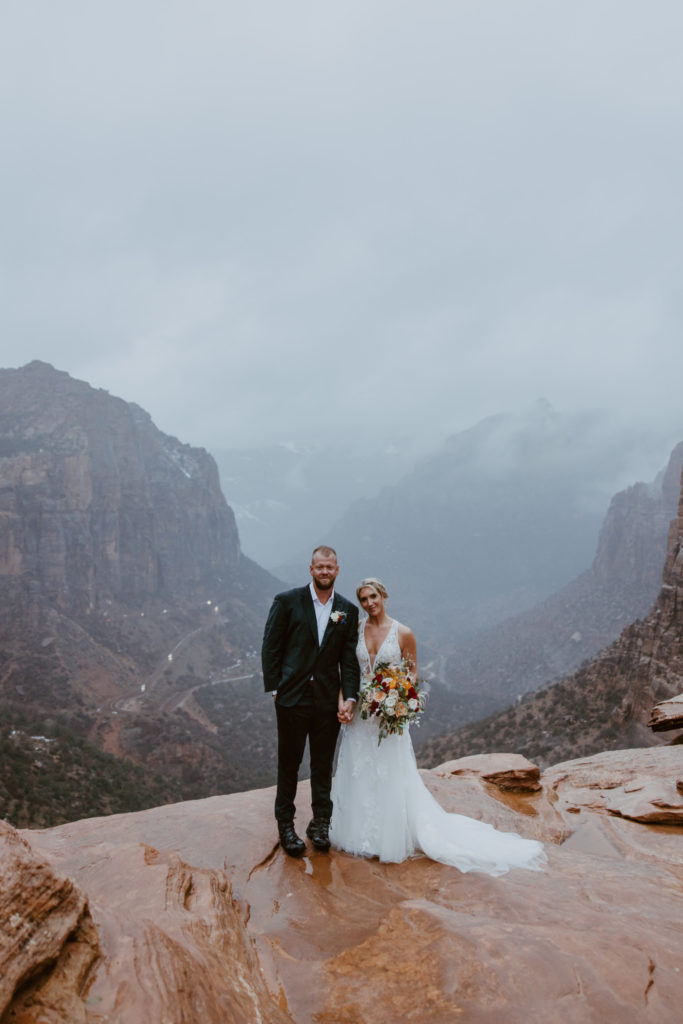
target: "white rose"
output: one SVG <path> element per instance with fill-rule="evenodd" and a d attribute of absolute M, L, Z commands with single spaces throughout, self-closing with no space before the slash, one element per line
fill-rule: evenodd
<path fill-rule="evenodd" d="M 407 701 L 409 710 L 414 711 L 418 709 L 419 705 L 419 700 L 412 698 Z"/>
<path fill-rule="evenodd" d="M 386 697 L 385 702 L 386 705 L 391 707 L 395 706 L 398 700 L 398 694 L 396 690 L 390 690 Z"/>

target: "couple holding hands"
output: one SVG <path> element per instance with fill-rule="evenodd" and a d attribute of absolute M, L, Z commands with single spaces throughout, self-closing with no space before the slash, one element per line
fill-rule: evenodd
<path fill-rule="evenodd" d="M 513 867 L 540 868 L 546 860 L 541 843 L 510 833 L 499 832 L 490 825 L 464 816 L 445 812 L 425 787 L 417 768 L 408 727 L 379 741 L 379 720 L 373 715 L 363 719 L 355 710 L 361 682 L 370 680 L 376 664 L 409 665 L 412 678 L 417 680 L 417 649 L 413 631 L 388 616 L 384 607 L 388 594 L 381 580 L 372 577 L 362 580 L 355 591 L 363 613 L 359 623 L 358 608 L 334 590 L 339 567 L 335 550 L 321 545 L 311 554 L 311 584 L 275 596 L 264 631 L 262 661 L 265 691 L 274 693 L 278 739 L 278 768 L 275 813 L 281 846 L 289 856 L 302 857 L 307 846 L 295 831 L 294 820 L 298 773 L 308 739 L 310 756 L 312 819 L 305 831 L 315 849 L 325 852 L 332 846 L 355 855 L 376 856 L 382 861 L 399 862 L 418 852 L 464 871 L 477 870 L 498 876 Z M 342 731 L 334 779 L 332 773 L 340 726 Z"/>

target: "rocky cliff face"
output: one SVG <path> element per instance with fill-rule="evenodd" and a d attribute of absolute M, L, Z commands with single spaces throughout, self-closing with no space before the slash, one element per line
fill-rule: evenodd
<path fill-rule="evenodd" d="M 682 694 L 683 684 L 683 480 L 678 473 L 679 513 L 670 523 L 662 582 L 658 597 L 648 615 L 625 628 L 617 640 L 607 647 L 588 665 L 570 677 L 518 702 L 509 710 L 451 734 L 427 741 L 421 751 L 423 763 L 434 763 L 446 757 L 478 752 L 495 746 L 519 751 L 546 764 L 565 757 L 587 754 L 603 749 L 677 742 L 675 718 L 670 719 L 670 728 L 656 736 L 648 726 L 653 706 Z"/>
<path fill-rule="evenodd" d="M 445 690 L 434 690 L 439 722 L 458 724 L 483 717 L 519 697 L 569 673 L 612 642 L 628 624 L 648 613 L 660 589 L 670 523 L 677 512 L 683 463 L 683 443 L 672 451 L 667 468 L 653 484 L 638 483 L 614 496 L 604 521 L 592 567 L 565 587 L 529 611 L 508 620 L 461 645 L 448 660 L 444 670 Z M 435 733 L 430 725 L 422 734 L 425 740 Z"/>
<path fill-rule="evenodd" d="M 255 654 L 269 600 L 280 584 L 242 556 L 234 517 L 221 492 L 216 467 L 209 455 L 159 431 L 143 410 L 36 361 L 18 370 L 0 370 L 0 691 L 7 734 L 0 737 L 0 813 L 20 822 L 49 820 L 32 813 L 10 779 L 36 733 L 49 739 L 36 761 L 50 767 L 51 780 L 60 779 L 73 800 L 81 800 L 77 779 L 90 768 L 107 776 L 95 753 L 69 744 L 69 733 L 116 757 L 127 758 L 154 771 L 148 778 L 158 802 L 162 777 L 169 798 L 236 789 L 271 778 L 269 756 L 252 755 L 240 723 L 251 717 L 257 686 Z M 63 817 L 113 809 L 104 791 L 85 806 L 60 809 Z M 260 737 L 270 736 L 268 721 Z"/>
<path fill-rule="evenodd" d="M 653 484 L 638 483 L 617 494 L 612 501 L 602 530 L 592 569 L 596 584 L 622 590 L 629 586 L 640 589 L 643 594 L 653 590 L 656 594 L 661 582 L 661 570 L 667 551 L 667 540 L 670 521 L 676 516 L 680 497 L 681 475 L 683 468 L 683 442 L 674 448 L 665 469 Z"/>
<path fill-rule="evenodd" d="M 644 1024 L 678 1020 L 683 997 L 681 903 L 683 798 L 680 793 L 683 749 L 626 750 L 555 766 L 521 792 L 520 759 L 494 756 L 447 763 L 423 777 L 442 806 L 546 842 L 548 865 L 542 872 L 513 871 L 501 878 L 459 871 L 419 857 L 400 864 L 384 864 L 335 852 L 290 860 L 274 844 L 271 789 L 85 821 L 18 836 L 6 827 L 0 833 L 0 1015 L 3 1021 L 96 1024 L 267 1022 L 273 1024 L 385 1024 L 413 1020 L 434 1024 L 461 1019 L 472 1024 L 585 1021 L 606 1024 Z M 301 785 L 301 804 L 307 804 L 307 786 Z"/>
<path fill-rule="evenodd" d="M 593 671 L 597 678 L 623 678 L 628 685 L 629 695 L 624 707 L 624 722 L 634 737 L 647 736 L 646 727 L 653 703 L 681 694 L 683 687 L 683 493 L 682 489 L 677 517 L 671 522 L 661 591 L 654 607 L 645 620 L 636 623 L 624 632 L 618 642 L 596 661 Z"/>
<path fill-rule="evenodd" d="M 670 523 L 662 582 L 658 598 L 647 616 L 626 628 L 618 639 L 596 658 L 586 671 L 586 685 L 619 687 L 625 691 L 619 714 L 625 737 L 631 743 L 645 744 L 654 742 L 647 725 L 653 704 L 681 693 L 683 689 L 683 496 L 682 481 L 679 475 L 679 495 L 678 514 Z"/>
<path fill-rule="evenodd" d="M 21 369 L 0 371 L 0 576 L 20 582 L 29 598 L 44 598 L 67 613 L 81 615 L 101 608 L 110 600 L 140 608 L 148 598 L 190 597 L 199 585 L 211 588 L 231 580 L 240 562 L 239 538 L 232 513 L 221 494 L 215 464 L 205 451 L 185 445 L 158 430 L 144 411 L 37 361 Z"/>

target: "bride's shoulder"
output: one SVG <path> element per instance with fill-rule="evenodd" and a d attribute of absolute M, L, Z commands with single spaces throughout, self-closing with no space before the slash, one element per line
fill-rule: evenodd
<path fill-rule="evenodd" d="M 413 631 L 406 625 L 394 620 L 396 624 L 397 631 L 400 638 L 414 638 Z"/>
<path fill-rule="evenodd" d="M 417 646 L 415 637 L 411 629 L 407 626 L 397 622 L 397 634 L 398 644 L 403 658 L 415 668 L 417 664 Z"/>

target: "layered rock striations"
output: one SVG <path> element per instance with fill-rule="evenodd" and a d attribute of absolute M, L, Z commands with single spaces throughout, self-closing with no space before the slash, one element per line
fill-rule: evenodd
<path fill-rule="evenodd" d="M 257 688 L 255 653 L 269 600 L 279 584 L 242 555 L 234 517 L 221 492 L 215 462 L 204 450 L 190 447 L 158 430 L 144 410 L 36 361 L 18 370 L 0 370 L 0 690 L 6 733 L 0 736 L 0 812 L 21 823 L 55 820 L 37 813 L 38 805 L 60 804 L 55 779 L 63 779 L 62 797 L 81 802 L 78 779 L 94 772 L 104 782 L 86 803 L 58 809 L 63 818 L 124 809 L 105 784 L 108 773 L 95 754 L 69 742 L 70 734 L 112 756 L 149 769 L 142 779 L 131 773 L 124 786 L 148 802 L 191 796 L 271 779 L 269 756 L 253 755 L 239 724 L 250 716 Z M 14 778 L 23 764 L 29 798 L 25 800 Z M 31 750 L 46 732 L 48 738 L 37 755 Z M 269 722 L 262 731 L 268 748 Z"/>
<path fill-rule="evenodd" d="M 58 873 L 31 849 L 31 845 L 10 827 L 0 821 L 0 1019 L 6 1020 L 5 1011 L 12 1006 L 11 1019 L 23 1019 L 20 1008 L 33 1001 L 37 990 L 42 990 L 42 1011 L 40 1019 L 44 1021 L 84 1021 L 86 1017 L 83 1002 L 89 973 L 100 958 L 98 941 L 86 898 L 69 879 Z"/>
<path fill-rule="evenodd" d="M 4 989 L 7 1020 L 99 1024 L 267 1022 L 273 1024 L 385 1024 L 414 1019 L 429 1024 L 460 1020 L 473 1024 L 585 1021 L 609 1024 L 677 1021 L 683 994 L 681 910 L 683 798 L 674 783 L 683 776 L 683 748 L 611 752 L 554 766 L 539 777 L 533 766 L 502 755 L 448 764 L 422 777 L 444 807 L 544 841 L 549 863 L 540 873 L 516 870 L 501 878 L 461 872 L 418 856 L 398 865 L 309 849 L 303 860 L 288 859 L 275 844 L 271 789 L 242 793 L 22 833 L 20 860 L 29 845 L 45 879 L 52 873 L 56 906 L 66 878 L 78 898 L 71 921 L 88 900 L 94 932 L 80 971 L 67 973 L 37 957 L 33 987 L 23 988 L 19 971 Z M 14 890 L 14 929 L 30 928 L 35 901 L 10 860 L 3 860 L 5 889 Z M 299 825 L 302 831 L 308 819 L 308 788 L 301 784 Z M 16 956 L 25 969 L 34 954 L 16 945 Z M 56 930 L 55 956 L 69 923 Z"/>

